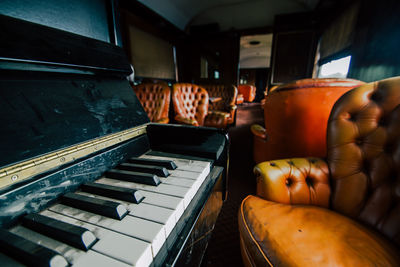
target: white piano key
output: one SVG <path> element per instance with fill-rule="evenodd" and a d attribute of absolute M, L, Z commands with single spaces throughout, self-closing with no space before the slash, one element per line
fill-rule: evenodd
<path fill-rule="evenodd" d="M 162 194 L 157 193 L 148 191 L 139 190 L 141 194 L 146 198 L 141 202 L 154 205 L 175 210 L 176 221 L 181 217 L 185 209 L 185 206 L 183 198 Z M 104 183 L 109 185 L 120 186 L 129 188 L 132 187 L 132 184 L 128 182 L 110 179 L 106 179 Z M 100 181 L 95 181 L 98 182 Z"/>
<path fill-rule="evenodd" d="M 159 178 L 162 183 L 167 184 L 175 185 L 183 187 L 188 187 L 188 188 L 192 187 L 196 180 L 183 178 L 178 177 L 174 177 L 170 176 L 168 178 L 160 177 Z"/>
<path fill-rule="evenodd" d="M 140 240 L 127 236 L 113 232 L 110 232 L 98 242 L 93 246 L 92 250 L 96 251 L 134 266 L 147 266 L 151 264 L 153 257 L 150 244 Z M 143 251 L 143 247 L 147 247 L 145 251 Z"/>
<path fill-rule="evenodd" d="M 194 179 L 199 181 L 198 188 L 200 186 L 210 172 L 210 166 L 211 168 L 210 162 L 206 161 L 201 161 L 182 159 L 170 158 L 177 164 L 178 168 L 174 170 L 170 170 L 170 177 L 178 177 L 190 179 Z M 169 158 L 147 155 L 142 155 L 142 157 L 146 158 L 167 159 Z"/>
<path fill-rule="evenodd" d="M 206 169 L 210 169 L 210 162 L 205 160 L 206 161 L 194 160 L 186 159 L 171 157 L 158 156 L 150 155 L 144 154 L 146 155 L 141 155 L 140 158 L 158 159 L 165 160 L 173 160 L 175 164 L 176 164 L 178 168 L 176 169 L 183 170 L 201 172 L 206 168 Z"/>
<path fill-rule="evenodd" d="M 129 212 L 129 215 L 156 222 L 165 225 L 165 231 L 167 237 L 174 227 L 176 223 L 176 217 L 173 210 L 144 203 L 134 204 L 136 203 L 131 203 L 119 200 L 120 203 L 124 204 Z M 84 195 L 96 198 L 107 200 L 116 201 L 116 200 L 106 197 L 95 195 L 90 193 L 82 192 L 75 192 L 78 194 Z"/>
<path fill-rule="evenodd" d="M 153 255 L 154 257 L 156 255 L 162 246 L 166 239 L 164 227 L 162 224 L 157 223 L 131 216 L 126 216 L 120 221 L 95 214 L 60 204 L 55 205 L 50 207 L 49 210 L 92 224 L 94 224 L 108 229 L 123 234 L 151 243 Z"/>
<path fill-rule="evenodd" d="M 172 179 L 179 180 L 179 179 L 183 181 L 188 180 L 194 181 L 190 187 L 197 191 L 199 187 L 200 187 L 204 180 L 202 177 L 198 177 L 200 176 L 199 173 L 193 173 L 198 175 L 194 177 L 187 177 L 171 176 L 164 179 Z M 164 181 L 163 179 L 162 181 Z M 166 182 L 168 182 L 167 180 Z"/>
<path fill-rule="evenodd" d="M 147 242 L 114 232 L 110 230 L 91 224 L 69 217 L 47 210 L 41 212 L 41 214 L 64 222 L 83 227 L 91 231 L 95 235 L 98 240 L 91 249 L 105 255 L 135 266 L 149 265 L 152 261 L 152 257 L 151 244 Z"/>
<path fill-rule="evenodd" d="M 189 179 L 195 180 L 199 179 L 199 177 L 202 172 L 195 172 L 183 170 L 177 169 L 172 171 L 171 170 L 170 176 L 167 178 L 172 177 L 177 177 Z M 204 170 L 206 170 L 205 168 Z"/>
<path fill-rule="evenodd" d="M 127 267 L 131 265 L 126 264 L 111 258 L 94 251 L 90 250 L 86 253 L 86 254 L 78 259 L 72 266 L 73 267 L 87 267 L 91 266 L 100 267 L 111 267 L 109 266 L 116 267 Z"/>
<path fill-rule="evenodd" d="M 140 191 L 141 194 L 145 197 L 143 201 L 141 202 L 145 203 L 150 204 L 175 210 L 176 220 L 178 221 L 179 219 L 182 215 L 185 209 L 184 203 L 182 198 L 175 197 L 156 193 L 147 191 Z"/>
<path fill-rule="evenodd" d="M 141 204 L 143 205 L 138 205 L 130 207 L 130 215 L 141 218 L 150 220 L 161 223 L 165 225 L 166 236 L 168 237 L 171 232 L 176 224 L 177 223 L 175 214 L 172 210 L 156 206 L 151 205 L 144 203 Z"/>
<path fill-rule="evenodd" d="M 189 190 L 188 188 L 171 185 L 162 183 L 157 186 L 153 186 L 140 184 L 136 183 L 121 181 L 117 180 L 109 181 L 114 179 L 105 178 L 101 178 L 96 182 L 107 184 L 111 184 L 124 187 L 143 190 L 172 196 L 179 197 L 184 199 L 185 208 L 189 204 L 194 195 L 193 196 L 193 191 Z"/>

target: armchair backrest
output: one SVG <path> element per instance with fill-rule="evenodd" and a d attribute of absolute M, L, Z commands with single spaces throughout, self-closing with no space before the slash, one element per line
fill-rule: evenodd
<path fill-rule="evenodd" d="M 224 85 L 208 84 L 210 85 L 202 85 L 202 87 L 206 89 L 208 93 L 209 97 L 221 97 L 222 99 L 221 101 L 213 102 L 215 103 L 210 103 L 209 108 L 209 110 L 217 110 L 230 112 L 230 106 L 234 106 L 236 102 L 236 99 L 238 92 L 237 88 L 233 85 L 228 86 Z"/>
<path fill-rule="evenodd" d="M 400 76 L 364 85 L 350 91 L 341 97 L 335 104 L 330 115 L 327 133 L 328 164 L 330 169 L 333 188 L 331 198 L 331 203 L 334 210 L 363 222 L 381 232 L 394 242 L 400 245 Z"/>
<path fill-rule="evenodd" d="M 256 93 L 256 87 L 252 85 L 239 85 L 238 88 L 238 92 L 243 95 L 244 101 L 250 102 L 254 101 Z"/>
<path fill-rule="evenodd" d="M 197 85 L 188 83 L 177 83 L 173 85 L 173 90 L 172 97 L 174 108 L 175 114 L 188 119 L 195 119 L 198 123 L 199 126 L 203 126 L 205 117 L 208 111 L 209 99 L 207 91 L 203 88 Z"/>
<path fill-rule="evenodd" d="M 170 89 L 167 84 L 159 83 L 144 83 L 139 85 L 133 86 L 133 88 L 138 98 L 147 114 L 149 118 L 152 122 L 161 122 L 168 123 L 168 119 L 170 102 Z"/>
<path fill-rule="evenodd" d="M 364 83 L 358 80 L 346 79 L 335 79 L 305 79 L 279 86 L 268 94 L 265 99 L 264 110 L 264 116 L 267 139 L 266 143 L 268 146 L 268 156 L 265 160 L 294 157 L 304 157 L 308 156 L 323 157 L 326 155 L 326 132 L 327 124 L 330 112 L 336 100 L 342 95 L 349 90 Z"/>

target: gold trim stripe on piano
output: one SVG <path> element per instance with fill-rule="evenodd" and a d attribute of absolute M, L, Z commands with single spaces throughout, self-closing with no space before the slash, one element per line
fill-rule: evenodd
<path fill-rule="evenodd" d="M 0 169 L 0 189 L 1 189 L 10 185 L 27 179 L 39 174 L 63 165 L 69 163 L 93 153 L 128 140 L 141 135 L 146 134 L 146 130 L 147 124 L 146 124 L 116 133 L 101 137 L 70 147 L 53 152 L 31 159 L 19 163 Z"/>

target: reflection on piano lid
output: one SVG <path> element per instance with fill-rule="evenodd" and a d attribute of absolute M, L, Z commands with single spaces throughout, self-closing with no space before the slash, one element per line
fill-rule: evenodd
<path fill-rule="evenodd" d="M 145 112 L 125 77 L 132 71 L 122 49 L 111 44 L 0 15 L 0 21 L 8 38 L 0 43 L 0 89 L 2 130 L 0 134 L 0 234 L 0 266 L 25 266 L 157 266 L 174 265 L 180 262 L 196 265 L 204 252 L 225 195 L 229 143 L 225 132 L 217 129 L 185 126 L 151 124 Z"/>

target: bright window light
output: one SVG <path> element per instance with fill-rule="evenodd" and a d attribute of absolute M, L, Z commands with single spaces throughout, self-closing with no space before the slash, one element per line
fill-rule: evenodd
<path fill-rule="evenodd" d="M 346 78 L 348 72 L 351 59 L 351 55 L 340 59 L 334 60 L 320 66 L 318 77 L 321 78 Z"/>
<path fill-rule="evenodd" d="M 220 74 L 218 70 L 215 70 L 214 73 L 214 79 L 219 79 L 220 78 Z"/>

